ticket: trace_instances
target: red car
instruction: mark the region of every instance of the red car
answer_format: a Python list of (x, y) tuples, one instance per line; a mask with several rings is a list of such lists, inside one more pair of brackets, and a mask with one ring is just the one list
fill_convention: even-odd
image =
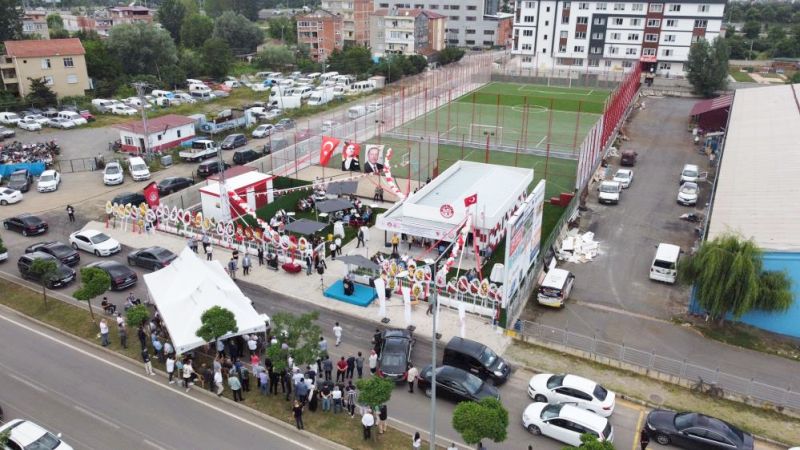
[(78, 112), (80, 116), (87, 120), (87, 122), (91, 122), (95, 120), (95, 117), (91, 114), (89, 110), (82, 110)]

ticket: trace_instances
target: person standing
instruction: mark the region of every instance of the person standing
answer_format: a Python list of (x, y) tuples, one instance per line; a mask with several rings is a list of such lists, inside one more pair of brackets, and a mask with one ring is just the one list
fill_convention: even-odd
[(269, 390), (270, 385), (270, 381), (268, 372), (264, 368), (258, 372), (259, 386), (259, 390), (262, 395), (267, 395)]
[(166, 365), (165, 365), (168, 376), (168, 384), (174, 384), (175, 381), (173, 379), (175, 368), (175, 360), (173, 355), (169, 354), (167, 357), (166, 361)]
[(640, 442), (641, 450), (646, 450), (647, 446), (649, 445), (650, 439), (646, 429), (643, 428), (640, 433)]
[(212, 260), (212, 245), (209, 243), (208, 245), (204, 246), (204, 250), (206, 257), (207, 262)]
[(363, 245), (366, 246), (364, 239), (364, 228), (360, 227), (357, 234), (357, 247), (355, 248), (361, 248), (359, 247)]
[(127, 327), (124, 322), (120, 322), (118, 325), (118, 333), (120, 341), (120, 344), (123, 349), (127, 349)]
[(205, 252), (207, 252), (207, 247), (209, 247), (211, 243), (210, 241), (210, 237), (205, 233), (203, 233), (202, 239), (202, 243), (204, 251)]
[(363, 376), (364, 358), (363, 359), (362, 352), (359, 351), (355, 360), (356, 366), (356, 370), (358, 374), (359, 379), (364, 377)]
[(322, 403), (322, 411), (325, 412), (331, 410), (331, 402), (332, 398), (331, 389), (329, 383), (322, 383), (320, 391), (320, 395)]
[(388, 405), (384, 404), (379, 407), (379, 414), (378, 412), (379, 422), (378, 431), (380, 434), (384, 434), (387, 426), (388, 414), (387, 406)]
[(107, 322), (104, 318), (100, 320), (99, 327), (101, 339), (101, 345), (106, 348), (109, 344), (109, 330)]
[(312, 273), (313, 264), (313, 260), (311, 255), (312, 254), (308, 253), (304, 256), (304, 261), (306, 265), (306, 273), (309, 277)]
[(391, 238), (392, 254), (397, 254), (398, 252), (398, 247), (400, 240), (399, 235), (395, 233)]
[(321, 354), (323, 355), (327, 355), (328, 349), (328, 344), (324, 337), (320, 335), (319, 342), (319, 349)]
[(191, 380), (192, 376), (195, 372), (192, 366), (192, 359), (187, 359), (183, 364), (182, 372), (183, 386), (188, 393), (191, 388)]
[(346, 359), (347, 363), (346, 378), (348, 379), (352, 379), (354, 375), (355, 367), (355, 357), (351, 355)]
[(409, 392), (412, 393), (414, 392), (414, 383), (417, 378), (419, 373), (416, 367), (409, 363), (408, 366), (407, 377), (407, 381), (409, 388)]
[(372, 350), (368, 359), (369, 368), (372, 375), (376, 374), (378, 357), (374, 349)]
[(249, 275), (251, 264), (251, 260), (249, 254), (250, 253), (245, 252), (242, 262), (243, 274), (245, 276)]
[(66, 210), (70, 224), (75, 222), (74, 209), (72, 205), (67, 205)]
[(361, 420), (363, 428), (363, 436), (364, 440), (370, 439), (373, 425), (374, 427), (375, 419), (372, 413), (371, 409), (367, 409)]
[(331, 381), (332, 377), (333, 363), (329, 355), (326, 354), (324, 359), (322, 363), (322, 365), (324, 373), (324, 377), (325, 381)]
[(335, 385), (331, 394), (331, 397), (333, 401), (333, 410), (334, 414), (342, 411), (342, 392), (338, 385)]
[(234, 401), (237, 402), (243, 401), (242, 392), (242, 386), (240, 381), (236, 374), (233, 370), (228, 377), (228, 385), (232, 392)]
[(337, 375), (336, 382), (344, 382), (345, 380), (345, 376), (347, 369), (347, 361), (346, 363), (345, 357), (341, 357), (339, 361), (337, 363)]
[(303, 411), (303, 406), (300, 402), (296, 400), (292, 409), (297, 429), (302, 431), (304, 428), (302, 417)]
[(259, 245), (257, 249), (257, 257), (259, 266), (263, 266), (264, 264), (264, 254), (263, 245)]
[(338, 346), (340, 345), (342, 338), (342, 332), (343, 330), (338, 321), (335, 324), (333, 328), (333, 332), (336, 339), (335, 345)]
[(237, 262), (237, 258), (233, 257), (229, 260), (228, 265), (228, 269), (230, 277), (235, 280), (236, 278)]
[(349, 380), (348, 384), (345, 388), (345, 401), (347, 405), (347, 409), (350, 414), (351, 418), (353, 418), (355, 414), (355, 410), (357, 399), (357, 393), (356, 389), (351, 380)]
[(143, 349), (141, 354), (145, 369), (146, 373), (151, 376), (154, 376), (155, 374), (152, 368), (152, 365), (150, 357), (146, 349)]
[(415, 432), (415, 434), (412, 441), (412, 447), (413, 449), (417, 449), (421, 448), (422, 444), (422, 441), (421, 436), (419, 432)]
[(383, 339), (382, 333), (380, 329), (376, 328), (373, 338), (373, 346), (375, 353), (379, 356), (381, 351)]

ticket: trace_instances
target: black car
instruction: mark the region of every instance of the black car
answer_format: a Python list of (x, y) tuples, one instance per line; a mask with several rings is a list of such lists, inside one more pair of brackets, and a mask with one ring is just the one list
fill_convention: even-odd
[(106, 272), (111, 279), (111, 290), (120, 290), (125, 289), (135, 284), (138, 280), (137, 274), (129, 267), (116, 261), (110, 260), (106, 260), (104, 261), (98, 261), (87, 265), (86, 267), (96, 267)]
[(197, 173), (199, 177), (204, 178), (204, 179), (214, 174), (218, 173), (231, 167), (229, 164), (216, 158), (205, 161), (198, 165)]
[(56, 274), (47, 284), (48, 288), (53, 288), (66, 286), (76, 278), (76, 271), (62, 263), (55, 257), (46, 253), (40, 252), (24, 253), (18, 261), (18, 268), (22, 278), (40, 282), (40, 276), (30, 270), (35, 260), (51, 260), (55, 262), (57, 266), (57, 270)]
[(177, 255), (170, 251), (161, 247), (155, 246), (137, 250), (136, 250), (128, 254), (127, 259), (129, 265), (143, 267), (152, 270), (158, 270), (166, 266), (175, 259), (177, 258)]
[(17, 190), (21, 192), (27, 192), (32, 184), (33, 182), (33, 177), (27, 169), (18, 169), (11, 174), (7, 186), (10, 189)]
[(266, 144), (259, 148), (240, 149), (236, 151), (233, 156), (233, 162), (238, 165), (242, 165), (255, 160), (270, 153), (270, 144)]
[(455, 336), (448, 343), (445, 348), (442, 363), (448, 365), (460, 368), (470, 372), (484, 380), (491, 379), (495, 385), (499, 385), (507, 381), (511, 373), (511, 369), (507, 362), (487, 346), (479, 342)]
[(27, 213), (26, 213), (4, 220), (3, 225), (5, 229), (19, 232), (24, 236), (36, 235), (45, 233), (48, 229), (48, 224), (38, 217)]
[(282, 118), (276, 125), (276, 127), (279, 131), (292, 129), (295, 128), (295, 122), (293, 119), (287, 118)]
[(244, 134), (232, 134), (227, 136), (222, 142), (220, 147), (224, 150), (234, 149), (246, 145), (247, 140)]
[(751, 435), (726, 422), (716, 418), (693, 412), (687, 412), (679, 413), (667, 410), (654, 410), (649, 413), (646, 420), (645, 429), (648, 435), (661, 445), (672, 445), (688, 449), (709, 450), (729, 449), (744, 450), (752, 450), (754, 446), (754, 441)]
[(402, 381), (406, 379), (406, 370), (411, 359), (411, 354), (415, 341), (411, 332), (404, 329), (387, 329), (382, 334), (382, 343), (380, 355), (378, 363), (378, 375), (396, 382)]
[(78, 252), (69, 245), (56, 241), (45, 241), (36, 243), (26, 248), (25, 253), (41, 252), (49, 254), (55, 257), (63, 263), (69, 266), (76, 266), (80, 261), (80, 256)]
[(137, 206), (143, 203), (146, 203), (146, 199), (142, 193), (128, 192), (119, 194), (112, 199), (112, 204), (126, 205), (129, 204)]
[[(479, 401), (485, 398), (495, 398), (499, 400), (499, 394), (497, 388), (485, 382), (471, 373), (455, 367), (445, 365), (436, 368), (436, 382), (437, 396), (447, 397), (459, 401)], [(432, 394), (431, 388), (432, 366), (428, 365), (420, 372), (418, 380), (418, 388), (428, 396)]]
[(167, 195), (179, 191), (188, 187), (193, 184), (193, 180), (189, 178), (181, 177), (167, 177), (159, 182), (157, 185), (159, 195)]

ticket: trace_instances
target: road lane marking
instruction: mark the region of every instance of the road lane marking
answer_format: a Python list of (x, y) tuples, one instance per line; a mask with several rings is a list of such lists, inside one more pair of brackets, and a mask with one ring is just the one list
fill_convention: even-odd
[(98, 421), (103, 423), (116, 429), (120, 429), (120, 426), (87, 409), (78, 405), (74, 405), (73, 408), (78, 411)]
[(155, 443), (147, 439), (143, 439), (143, 443), (159, 450), (167, 450), (163, 447), (162, 447)]
[(308, 450), (315, 450), (315, 447), (311, 447), (290, 438), (278, 431), (274, 431), (250, 420), (240, 417), (233, 413), (179, 391), (172, 389), (165, 385), (146, 376), (115, 363), (106, 360), (94, 354), (70, 344), (61, 341), (47, 334), (0, 314), (0, 319), (13, 324), (19, 327), (95, 360), (125, 372), (142, 380), (151, 383), (160, 388), (176, 394), (229, 417), (233, 419), (258, 429), (274, 436), (284, 441)]
[(636, 427), (634, 431), (634, 436), (633, 441), (632, 450), (637, 450), (640, 445), (639, 438), (639, 434), (642, 428), (642, 424), (644, 417), (644, 410), (640, 410), (638, 419)]
[(14, 373), (7, 373), (7, 376), (41, 393), (47, 393), (47, 390), (38, 386), (37, 385), (18, 376), (13, 374)]

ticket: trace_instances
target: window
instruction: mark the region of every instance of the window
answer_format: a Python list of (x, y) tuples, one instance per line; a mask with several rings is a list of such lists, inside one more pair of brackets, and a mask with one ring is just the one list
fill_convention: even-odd
[(614, 25), (619, 25), (619, 26), (623, 25), (623, 18), (614, 18), (613, 21)]
[(547, 19), (545, 22), (545, 26), (549, 26), (549, 22)]
[(177, 138), (178, 136), (180, 139), (181, 135), (181, 131), (182, 130), (178, 129), (176, 131)]
[(569, 24), (569, 18), (571, 18), (567, 15), (563, 15), (561, 19), (561, 24)]
[(522, 59), (523, 64), (524, 63), (528, 63), (532, 62), (532, 57), (528, 56), (524, 56)]
[(566, 46), (560, 46), (559, 48), (559, 52), (561, 53), (565, 53), (567, 49)]
[(476, 34), (476, 30), (472, 29), (466, 29), (465, 32), (465, 34), (470, 35)]
[(525, 5), (526, 8), (534, 8), (534, 3), (536, 2), (531, 1), (527, 1)]
[(630, 41), (638, 41), (640, 36), (638, 33), (629, 33), (627, 36), (627, 40)]
[(641, 24), (641, 19), (639, 18), (634, 18), (630, 19), (630, 25), (633, 26), (640, 26)]
[(416, 9), (421, 9), (425, 6), (421, 4), (415, 4), (414, 7)]
[(67, 57), (63, 58), (64, 67), (74, 67), (74, 63), (72, 57)]
[(573, 51), (574, 52), (578, 53), (582, 53), (585, 51), (585, 47), (583, 46), (574, 46)]
[(560, 31), (560, 37), (561, 39), (565, 39), (568, 38), (568, 31), (564, 30), (565, 31)]
[(529, 51), (532, 50), (532, 45), (528, 43), (529, 44), (522, 44), (521, 49), (521, 50), (525, 51)]
[(604, 33), (594, 33), (591, 35), (591, 39), (597, 40), (601, 40), (604, 39)]
[(588, 62), (588, 66), (591, 67), (599, 67), (599, 59), (589, 59)]
[(644, 9), (644, 5), (640, 3), (634, 3), (636, 4), (632, 4), (631, 7), (632, 11), (643, 11)]
[(474, 45), (475, 43), (475, 41), (473, 40), (466, 40), (465, 43), (469, 45)]
[(646, 33), (644, 38), (645, 42), (657, 42), (658, 40), (658, 34)]
[(691, 43), (695, 43), (698, 42), (701, 37), (696, 35), (691, 37)]
[(132, 146), (130, 145), (134, 145), (134, 143), (133, 138), (129, 136), (125, 136), (124, 139), (125, 145)]
[(531, 23), (535, 22), (535, 17), (533, 16), (524, 16), (523, 18), (523, 22), (527, 23)]
[(78, 82), (78, 76), (74, 74), (68, 74), (66, 80), (68, 84), (77, 84)]
[(649, 27), (657, 28), (660, 27), (661, 20), (659, 19), (648, 19), (647, 22), (646, 26)]
[(543, 36), (543, 40), (547, 40), (548, 39), (548, 35), (546, 34), (544, 35)]
[(160, 141), (162, 140), (163, 135), (159, 134), (157, 136), (157, 140)]
[(596, 17), (593, 21), (593, 24), (598, 25), (605, 25), (605, 18), (600, 17)]
[(51, 66), (51, 62), (49, 58), (43, 58), (41, 61), (41, 68), (44, 69), (49, 69), (53, 66)]
[(431, 4), (430, 6), (429, 4), (429, 9), (433, 10), (437, 10), (439, 9), (439, 5), (435, 4)]
[(473, 22), (477, 20), (475, 16), (466, 16), (466, 21), (473, 21)]
[(659, 70), (670, 70), (671, 68), (671, 63), (660, 63), (659, 66)]
[(674, 54), (674, 50), (672, 49), (663, 49), (662, 52), (662, 56), (671, 56)]
[(663, 10), (663, 3), (653, 3), (649, 5), (649, 12), (662, 12)]
[(626, 55), (632, 55), (634, 56), (638, 54), (637, 48), (627, 48), (626, 51)]
[(546, 12), (550, 12), (551, 8), (552, 7), (548, 6), (546, 8)]
[(628, 68), (632, 67), (633, 63), (630, 61), (623, 61), (622, 63), (622, 67), (624, 68)]
[(450, 10), (458, 10), (460, 9), (460, 5), (450, 5)]
[(677, 27), (678, 25), (678, 21), (675, 19), (667, 19), (665, 22), (665, 27)]
[(484, 30), (483, 33), (485, 35), (493, 35), (495, 34), (494, 30)]
[(645, 56), (655, 56), (656, 54), (656, 49), (654, 48), (643, 48), (642, 51), (642, 55)]
[(593, 54), (602, 54), (602, 47), (591, 47), (590, 49), (590, 53)]
[(584, 16), (578, 16), (577, 19), (576, 23), (579, 24), (588, 24), (588, 17)]
[(681, 9), (681, 5), (679, 4), (670, 4), (668, 7), (668, 11), (673, 12), (680, 12)]
[(494, 41), (490, 40), (484, 40), (483, 43), (484, 46), (492, 46), (494, 45)]
[(603, 11), (607, 9), (607, 5), (605, 2), (601, 1), (601, 2), (596, 3), (596, 9), (599, 11)]
[(621, 33), (615, 32), (611, 33), (610, 34), (610, 39), (613, 40), (620, 40), (621, 38)]
[(569, 2), (564, 2), (563, 5), (563, 9), (565, 10), (569, 10), (571, 7), (571, 3)]
[(523, 36), (529, 37), (533, 36), (533, 30), (527, 29), (525, 30), (523, 30)]
[(575, 39), (586, 39), (586, 32), (576, 32), (575, 35)]
[(610, 46), (608, 49), (608, 53), (614, 55), (619, 53), (619, 49), (618, 47)]
[[(542, 49), (542, 54), (546, 54), (547, 53), (547, 49), (545, 48)], [(546, 34), (545, 37), (546, 39)]]
[(710, 8), (710, 6), (708, 5), (698, 5), (698, 12), (704, 13), (705, 12), (709, 12)]
[(389, 4), (387, 3), (381, 3), (379, 4), (380, 8), (388, 8), (389, 6)]
[(589, 8), (589, 3), (585, 2), (581, 2), (580, 4), (579, 2), (578, 9), (581, 10), (588, 10)]
[(664, 42), (676, 42), (676, 35), (672, 34), (668, 34), (664, 35)]
[(54, 80), (52, 76), (44, 76), (43, 79), (44, 80), (46, 85), (51, 86), (54, 84)]
[(707, 26), (707, 20), (701, 19), (699, 19), (694, 21), (694, 28), (706, 28)]
[(460, 16), (450, 16), (449, 19), (454, 21), (458, 21), (460, 20)]
[(468, 5), (466, 9), (469, 10), (473, 11), (477, 9), (477, 6), (473, 5)]
[(625, 4), (623, 3), (615, 3), (614, 6), (614, 11), (624, 11), (625, 9)]

